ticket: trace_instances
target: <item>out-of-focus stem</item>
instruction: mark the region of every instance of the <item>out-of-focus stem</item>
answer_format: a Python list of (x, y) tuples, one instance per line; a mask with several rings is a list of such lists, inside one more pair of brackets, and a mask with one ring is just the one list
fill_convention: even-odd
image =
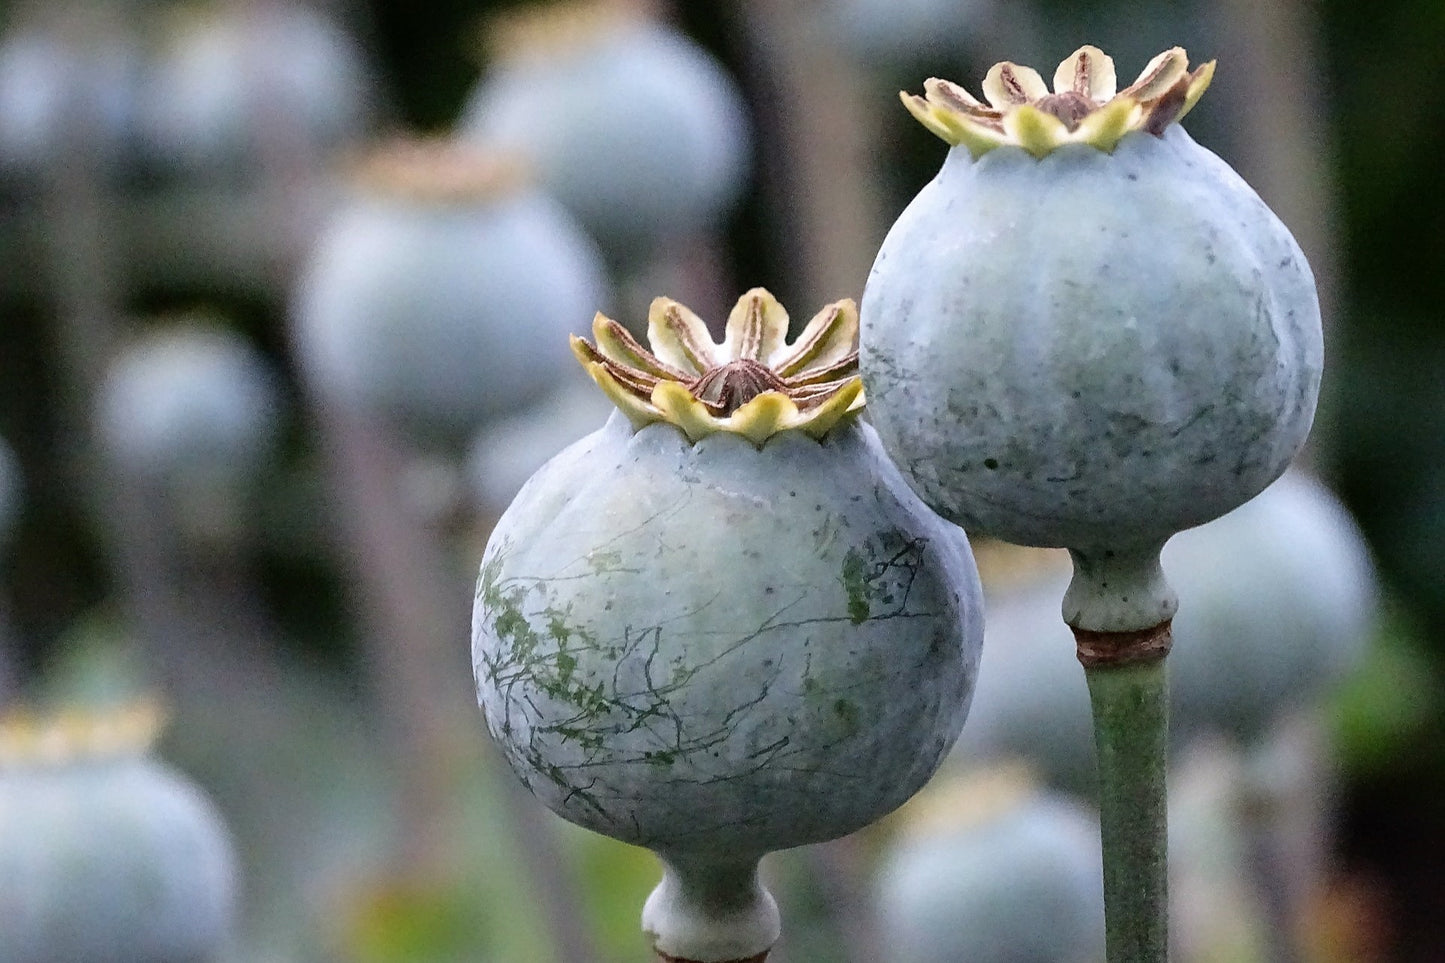
[[(56, 348), (61, 387), (60, 430), (72, 443), (65, 447), (66, 463), (60, 467), (101, 525), (113, 572), (153, 660), (173, 680), (184, 668), (167, 655), (185, 652), (185, 632), (177, 617), (178, 596), (164, 574), (166, 553), (156, 521), (136, 486), (104, 469), (90, 430), (91, 410), (106, 362), (119, 338), (124, 295), (115, 246), (116, 223), (95, 132), (103, 128), (89, 78), (84, 71), (71, 78), (61, 103), (57, 150), (46, 166), (41, 192), (47, 230), (45, 255), (56, 313)], [(121, 26), (99, 22), (90, 25), (95, 31)]]
[(1165, 665), (1169, 627), (1166, 623), (1145, 632), (1095, 633), (1076, 631), (1091, 698), (1098, 759), (1106, 921), (1107, 960), (1111, 963), (1168, 963), (1167, 815), (1167, 680)]
[[(1337, 342), (1335, 320), (1340, 298), (1338, 191), (1335, 187), (1333, 138), (1330, 130), (1319, 19), (1318, 5), (1294, 0), (1259, 3), (1254, 0), (1215, 0), (1213, 7), (1226, 43), (1219, 60), (1228, 59), (1232, 93), (1230, 116), (1238, 132), (1236, 167), (1289, 227), (1309, 260), (1318, 292), (1325, 329), (1326, 357), (1330, 357)], [(1300, 457), (1304, 463), (1318, 465), (1318, 441), (1329, 437), (1318, 430)], [(1317, 418), (1317, 427), (1328, 425), (1333, 379), (1326, 379), (1322, 416)]]
[(824, 303), (843, 296), (858, 298), (886, 228), (880, 208), (874, 165), (875, 139), (871, 110), (863, 103), (866, 84), (860, 68), (838, 52), (818, 25), (825, 12), (816, 0), (782, 3), (771, 0), (740, 0), (749, 28), (750, 70), (769, 74), (755, 78), (759, 86), (780, 92), (769, 100), (759, 119), (767, 128), (759, 137), (759, 164), (772, 209), (785, 211), (789, 222), (781, 236), (805, 240), (792, 249), (799, 262), (789, 265), (788, 276), (799, 278), (802, 289), (789, 295), (800, 303)]
[(436, 870), (450, 845), (452, 808), (447, 790), (460, 748), (446, 722), (457, 718), (447, 707), (468, 704), (466, 687), (441, 683), (440, 674), (448, 661), (447, 639), (463, 637), (459, 617), (452, 617), (452, 601), (436, 582), (440, 565), (420, 531), (410, 524), (396, 488), (398, 455), (378, 426), (359, 416), (322, 401), (317, 406), (318, 419), (331, 462), (332, 490), (337, 500), (356, 580), (373, 683), (385, 718), (390, 725), (402, 799), (398, 861), (404, 875), (424, 876)]
[(1241, 775), (1237, 795), (1238, 816), (1250, 858), (1250, 871), (1268, 921), (1272, 963), (1292, 963), (1302, 958), (1298, 926), (1324, 878), (1330, 833), (1329, 814), (1335, 801), (1329, 772), (1328, 749), (1320, 720), (1311, 710), (1286, 715), (1275, 722), (1265, 740), (1251, 750), (1248, 770)]
[(12, 656), (15, 646), (15, 639), (10, 625), (9, 612), (4, 599), (0, 599), (0, 711), (14, 694), (16, 686), (15, 669)]

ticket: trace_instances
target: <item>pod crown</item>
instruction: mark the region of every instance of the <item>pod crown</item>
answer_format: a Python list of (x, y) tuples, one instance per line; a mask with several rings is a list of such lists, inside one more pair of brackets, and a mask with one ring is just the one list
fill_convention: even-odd
[(1154, 57), (1132, 84), (1119, 91), (1113, 60), (1096, 47), (1081, 47), (1056, 68), (1052, 93), (1036, 69), (1007, 62), (995, 63), (983, 81), (984, 103), (957, 84), (933, 77), (926, 82), (924, 95), (901, 93), (904, 105), (923, 125), (951, 145), (966, 147), (976, 158), (1000, 146), (1014, 145), (1040, 158), (1065, 144), (1082, 143), (1110, 153), (1126, 133), (1140, 129), (1158, 136), (1192, 109), (1211, 81), (1216, 62), (1210, 61), (1189, 72), (1185, 49), (1176, 46)]
[(827, 305), (813, 317), (794, 341), (787, 342), (788, 314), (768, 291), (757, 287), (743, 295), (728, 316), (723, 343), (715, 343), (700, 317), (671, 298), (655, 298), (649, 311), (648, 338), (652, 350), (643, 347), (621, 324), (598, 313), (592, 326), (596, 345), (574, 336), (572, 349), (597, 383), (638, 428), (660, 420), (679, 426), (693, 442), (721, 430), (742, 434), (759, 447), (776, 432), (797, 428), (819, 439), (847, 414), (863, 406), (862, 384), (857, 372), (858, 312), (853, 300), (844, 299)]
[(151, 748), (163, 724), (164, 712), (154, 700), (143, 699), (125, 705), (103, 710), (71, 708), (45, 713), (14, 709), (0, 717), (0, 769), (11, 767), (60, 766), (81, 761), (143, 755)]

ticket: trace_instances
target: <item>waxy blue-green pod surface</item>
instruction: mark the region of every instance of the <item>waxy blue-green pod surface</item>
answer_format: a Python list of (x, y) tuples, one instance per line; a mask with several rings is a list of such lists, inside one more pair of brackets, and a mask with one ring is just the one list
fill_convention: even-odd
[[(1212, 62), (1190, 73), (1178, 47), (1155, 59), (1136, 83), (1116, 93), (1112, 61), (1086, 46), (1060, 67), (1052, 94), (1035, 71), (1011, 64), (995, 65), (984, 85), (988, 106), (946, 81), (928, 81), (926, 97), (905, 98), (917, 118), (953, 145), (940, 172), (904, 210), (880, 249), (862, 300), (861, 362), (874, 423), (892, 455), (934, 510), (974, 531), (1019, 543), (1100, 553), (1125, 546), (1154, 551), (1169, 535), (1224, 514), (1280, 476), (1309, 431), (1320, 382), (1322, 349), (1319, 309), (1311, 272), (1290, 232), (1237, 174), (1173, 123), (1196, 102), (1212, 75)], [(1160, 599), (1157, 617), (1168, 618), (1170, 603)]]
[[(860, 400), (853, 350), (856, 314), (849, 301), (825, 307), (794, 344), (782, 343), (788, 316), (759, 289), (738, 302), (723, 346), (711, 343), (701, 322), (675, 302), (654, 301), (650, 336), (656, 358), (600, 315), (595, 328), (599, 349), (577, 341), (579, 354), (620, 408), (601, 429), (557, 455), (531, 479), (499, 520), (482, 562), (473, 621), (473, 658), (479, 697), (491, 733), (530, 791), (568, 820), (660, 853), (669, 871), (643, 918), (659, 953), (704, 963), (752, 958), (776, 939), (776, 912), (756, 889), (756, 862), (765, 852), (845, 835), (899, 806), (929, 778), (959, 733), (972, 689), (982, 632), (981, 603), (973, 557), (962, 531), (931, 513), (908, 487), (854, 407)], [(718, 912), (699, 892), (748, 908), (741, 931)], [(767, 390), (726, 399), (752, 377), (773, 385)]]
[(658, 424), (635, 433), (615, 414), (606, 427), (566, 450), (534, 477), (499, 522), (481, 569), (474, 642), (479, 691), (490, 727), (533, 792), (572, 821), (640, 845), (685, 851), (712, 833), (755, 853), (831, 838), (860, 827), (903, 801), (931, 774), (961, 726), (973, 669), (962, 631), (978, 627), (979, 606), (956, 586), (970, 584), (973, 566), (961, 533), (928, 515), (887, 461), (870, 428), (860, 423), (836, 429), (821, 444), (800, 432), (777, 435), (760, 449), (735, 434), (719, 433), (692, 445), (675, 426)]

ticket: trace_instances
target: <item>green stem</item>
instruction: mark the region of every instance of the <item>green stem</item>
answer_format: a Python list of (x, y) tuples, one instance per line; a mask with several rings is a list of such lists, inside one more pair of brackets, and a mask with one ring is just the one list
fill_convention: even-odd
[(1121, 663), (1086, 665), (1086, 676), (1091, 698), (1098, 757), (1106, 919), (1107, 960), (1111, 963), (1166, 963), (1168, 958), (1166, 788), (1167, 721), (1167, 681), (1163, 653), (1151, 659)]

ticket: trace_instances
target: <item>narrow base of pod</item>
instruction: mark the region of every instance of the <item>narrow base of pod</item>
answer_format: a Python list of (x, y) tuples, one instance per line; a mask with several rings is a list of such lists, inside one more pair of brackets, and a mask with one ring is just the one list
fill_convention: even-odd
[(663, 879), (644, 905), (642, 923), (659, 963), (763, 963), (781, 934), (781, 921), (775, 901), (761, 884), (758, 874), (759, 858), (704, 853), (670, 854), (660, 856), (664, 868)]

